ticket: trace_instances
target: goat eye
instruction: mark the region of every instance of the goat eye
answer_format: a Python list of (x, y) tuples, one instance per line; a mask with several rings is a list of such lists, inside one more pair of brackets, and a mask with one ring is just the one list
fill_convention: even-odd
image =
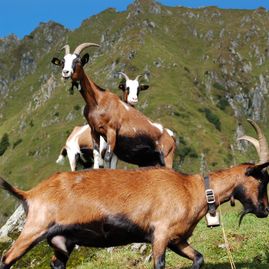
[(128, 87), (126, 89), (129, 93), (130, 88)]

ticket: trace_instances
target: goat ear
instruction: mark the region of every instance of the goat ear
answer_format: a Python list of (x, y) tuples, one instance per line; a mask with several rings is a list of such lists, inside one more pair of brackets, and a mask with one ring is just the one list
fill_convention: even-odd
[(245, 173), (246, 176), (252, 176), (257, 179), (263, 179), (261, 178), (262, 174), (262, 170), (267, 167), (269, 166), (269, 162), (268, 162), (261, 164), (257, 165), (247, 168), (247, 169)]
[(149, 87), (149, 85), (140, 85), (139, 88), (140, 91), (143, 91), (148, 89)]
[(125, 89), (125, 84), (124, 83), (120, 83), (118, 87), (120, 89), (124, 91)]
[(62, 62), (61, 60), (55, 57), (50, 61), (55, 65), (60, 66), (61, 66)]
[(81, 59), (81, 62), (82, 66), (83, 66), (88, 63), (89, 59), (89, 54), (87, 53), (84, 55), (83, 56)]

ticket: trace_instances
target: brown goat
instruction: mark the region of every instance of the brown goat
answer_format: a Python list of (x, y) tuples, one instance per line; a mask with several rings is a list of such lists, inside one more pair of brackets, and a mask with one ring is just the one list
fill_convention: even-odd
[(77, 85), (80, 90), (80, 92), (86, 103), (84, 114), (91, 128), (94, 141), (99, 145), (99, 137), (102, 136), (106, 139), (108, 146), (104, 159), (108, 163), (112, 157), (113, 151), (118, 158), (124, 161), (142, 166), (150, 166), (159, 165), (171, 168), (172, 167), (175, 148), (175, 140), (169, 134), (166, 129), (159, 124), (153, 123), (145, 116), (140, 112), (134, 108), (125, 104), (118, 96), (109, 91), (103, 89), (98, 86), (90, 79), (85, 74), (83, 67), (89, 60), (89, 55), (87, 54), (80, 58), (80, 53), (89, 46), (99, 46), (92, 43), (83, 43), (76, 48), (73, 54), (70, 54), (69, 46), (65, 46), (66, 54), (63, 61), (56, 58), (52, 58), (52, 63), (63, 67), (62, 76), (66, 79), (71, 78), (73, 84)]
[[(47, 239), (55, 254), (51, 262), (51, 267), (64, 269), (75, 244), (92, 247), (107, 247), (123, 245), (133, 242), (147, 242), (152, 244), (154, 269), (165, 269), (165, 251), (167, 247), (176, 253), (193, 261), (192, 268), (199, 269), (203, 262), (203, 256), (189, 245), (187, 241), (200, 219), (207, 213), (208, 207), (204, 193), (205, 189), (203, 177), (199, 175), (188, 175), (176, 172), (167, 168), (142, 168), (133, 170), (111, 170), (107, 169), (57, 173), (28, 191), (22, 191), (13, 187), (0, 178), (0, 186), (23, 202), (27, 215), (25, 226), (19, 237), (3, 257), (0, 269), (8, 269), (13, 264), (32, 247), (42, 240)], [(268, 174), (262, 171), (269, 163), (265, 163), (260, 165), (244, 164), (210, 174), (210, 184), (215, 193), (217, 206), (229, 200), (232, 195), (241, 202), (244, 208), (243, 216), (247, 213), (252, 213), (260, 218), (267, 217), (269, 208), (267, 194)]]

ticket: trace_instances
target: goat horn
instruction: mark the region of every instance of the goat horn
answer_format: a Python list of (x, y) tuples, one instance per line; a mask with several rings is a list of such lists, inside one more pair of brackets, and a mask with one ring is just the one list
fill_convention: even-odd
[(68, 44), (66, 45), (61, 48), (61, 50), (65, 50), (65, 55), (70, 54), (70, 46)]
[(139, 74), (141, 75), (139, 75), (134, 79), (138, 81), (142, 76), (143, 78), (143, 75)]
[(247, 119), (250, 124), (252, 125), (256, 132), (258, 136), (259, 145), (260, 149), (259, 154), (260, 159), (260, 163), (263, 163), (268, 161), (269, 159), (269, 155), (268, 144), (266, 138), (260, 128), (257, 124), (257, 123), (250, 119)]
[(126, 80), (129, 80), (129, 78), (125, 73), (121, 72), (118, 73), (122, 75), (123, 75)]
[(254, 145), (255, 148), (259, 155), (260, 149), (259, 141), (255, 138), (245, 135), (243, 136), (242, 136), (237, 139), (238, 141), (243, 140), (245, 140), (249, 142)]
[(83, 43), (76, 47), (75, 51), (74, 49), (74, 54), (80, 55), (81, 52), (88, 47), (94, 46), (95, 47), (100, 47), (100, 45), (93, 43)]

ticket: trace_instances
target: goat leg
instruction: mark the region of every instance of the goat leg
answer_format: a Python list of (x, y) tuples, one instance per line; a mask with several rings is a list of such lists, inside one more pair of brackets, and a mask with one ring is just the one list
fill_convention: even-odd
[(106, 133), (107, 141), (107, 149), (105, 154), (104, 159), (105, 168), (110, 168), (110, 163), (113, 155), (114, 147), (115, 149), (116, 139), (116, 131), (113, 129), (111, 128), (107, 130), (107, 135)]
[(25, 225), (23, 230), (18, 238), (13, 245), (2, 258), (2, 264), (0, 268), (3, 269), (7, 269), (11, 267), (15, 262), (29, 250), (41, 241), (43, 240), (46, 235), (46, 229), (40, 227), (39, 228), (37, 223), (31, 223), (27, 222), (29, 223)]
[(165, 267), (165, 253), (167, 245), (167, 241), (166, 237), (163, 237), (159, 232), (155, 231), (154, 235), (154, 239), (152, 243), (152, 251), (153, 257), (154, 269), (164, 269)]
[(11, 267), (7, 265), (6, 265), (1, 262), (0, 263), (0, 269), (8, 269)]
[(54, 256), (52, 257), (50, 265), (52, 269), (65, 269), (66, 267), (67, 262), (70, 256), (70, 255), (74, 248), (74, 244), (72, 242), (68, 241), (68, 239), (63, 236), (57, 235), (59, 236), (55, 236), (52, 238), (48, 239), (48, 244), (54, 248)]
[(202, 266), (204, 262), (203, 255), (194, 249), (186, 242), (181, 242), (177, 243), (170, 243), (168, 247), (174, 252), (181, 256), (189, 259), (193, 261), (192, 269), (200, 269)]

